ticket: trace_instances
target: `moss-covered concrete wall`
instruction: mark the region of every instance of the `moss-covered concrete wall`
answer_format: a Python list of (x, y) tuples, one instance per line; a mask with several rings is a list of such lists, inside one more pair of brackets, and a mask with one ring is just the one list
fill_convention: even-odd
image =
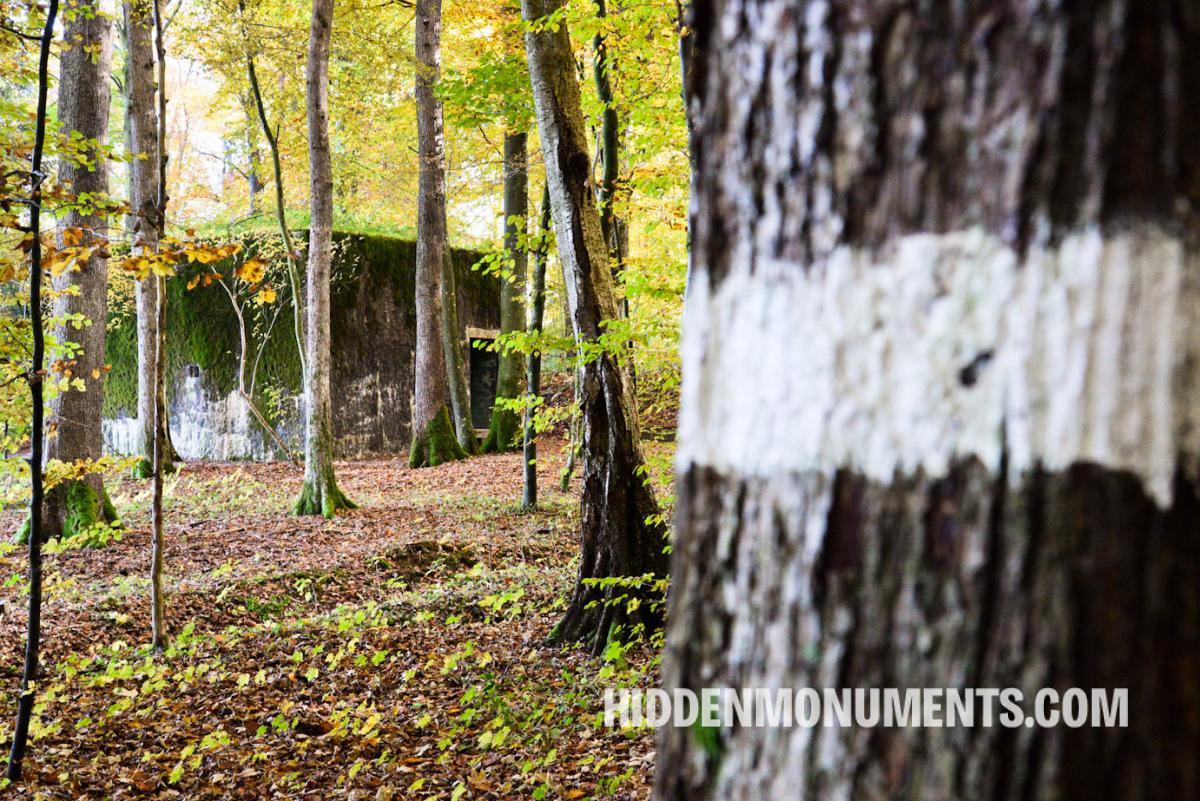
[[(406, 452), (409, 440), (415, 345), (415, 245), (413, 241), (373, 235), (335, 233), (332, 278), (332, 385), (336, 446), (339, 457)], [(182, 455), (191, 458), (259, 458), (276, 454), (269, 438), (255, 423), (236, 394), (238, 357), (238, 322), (228, 297), (219, 286), (185, 288), (191, 267), (169, 282), (168, 321), (168, 376), (173, 438)], [(253, 384), (256, 404), (293, 448), (299, 448), (301, 374), (293, 332), (291, 300), (281, 268), (268, 279), (279, 291), (279, 303), (261, 307), (247, 306), (251, 356), (264, 341)], [(105, 386), (106, 440), (112, 450), (128, 450), (135, 429), (137, 376), (136, 324), (130, 289), (117, 289), (110, 315), (105, 359), (112, 365)], [(483, 254), (455, 249), (461, 326), (498, 328), (499, 280), (470, 269)], [(238, 262), (255, 254), (279, 252), (278, 239), (258, 234), (242, 239), (243, 250), (235, 259), (212, 266), (218, 272), (229, 276)]]

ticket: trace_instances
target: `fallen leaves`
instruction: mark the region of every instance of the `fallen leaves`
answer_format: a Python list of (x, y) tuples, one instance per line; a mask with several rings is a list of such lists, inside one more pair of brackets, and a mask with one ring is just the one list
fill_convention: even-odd
[[(363, 507), (330, 521), (286, 515), (301, 476), (285, 464), (187, 465), (171, 486), (168, 504), (168, 614), (174, 641), (165, 659), (138, 650), (148, 631), (144, 572), (148, 546), (146, 485), (128, 481), (110, 488), (130, 527), (124, 538), (105, 548), (54, 554), (47, 565), (60, 579), (46, 605), (46, 684), (37, 738), (26, 765), (29, 783), (13, 790), (16, 797), (308, 798), (405, 799), (648, 798), (650, 738), (596, 729), (591, 717), (599, 711), (598, 664), (577, 650), (546, 649), (541, 643), (558, 616), (573, 574), (575, 495), (556, 492), (557, 448), (543, 443), (544, 512), (520, 514), (520, 456), (489, 456), (415, 472), (389, 460), (337, 464), (339, 481)], [(0, 620), (0, 676), (14, 689), (24, 617), (13, 613)], [(17, 598), (17, 587), (0, 591), (0, 603)]]

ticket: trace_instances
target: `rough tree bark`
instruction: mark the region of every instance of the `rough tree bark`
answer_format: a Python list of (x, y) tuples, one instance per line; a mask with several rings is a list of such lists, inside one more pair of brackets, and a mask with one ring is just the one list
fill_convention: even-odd
[[(529, 308), (528, 329), (531, 334), (540, 335), (544, 321), (546, 268), (548, 257), (548, 233), (552, 223), (550, 202), (548, 189), (544, 187), (539, 222), (539, 239), (534, 254), (534, 269), (529, 286)], [(523, 432), (523, 508), (527, 510), (537, 509), (537, 440), (534, 428), (534, 408), (527, 406), (524, 411)], [(533, 349), (527, 356), (526, 393), (530, 399), (540, 396), (541, 376), (541, 352)]]
[(1200, 77), (1190, 56), (1200, 48), (1200, 21), (1191, 2), (1054, 3), (1026, 0), (912, 3), (802, 0), (696, 0), (693, 105), (698, 109), (694, 276), (686, 299), (677, 519), (664, 682), (666, 687), (1017, 687), (1129, 688), (1129, 728), (797, 728), (663, 729), (659, 737), (657, 797), (669, 801), (761, 799), (1151, 799), (1200, 797), (1200, 564), (1199, 421), (1200, 271), (1195, 223), (1200, 187)]
[(466, 413), (469, 430), (469, 406), (451, 416), (453, 399), (451, 381), (462, 384), (457, 325), (452, 329), (445, 319), (449, 309), (444, 285), (446, 277), (453, 277), (447, 244), (444, 175), (444, 147), (442, 105), (434, 93), (440, 61), (441, 0), (417, 0), (415, 20), (416, 94), (419, 170), (416, 269), (416, 366), (412, 439), (409, 462), (412, 467), (432, 466), (467, 457), (463, 442), (474, 448), (473, 430), (463, 431), (462, 414)]
[(313, 0), (307, 68), (307, 110), (309, 142), (310, 188), (310, 227), (307, 272), (307, 330), (306, 334), (307, 356), (304, 384), (305, 448), (305, 478), (300, 497), (294, 507), (294, 514), (321, 514), (328, 519), (339, 509), (355, 508), (354, 504), (338, 488), (334, 474), (331, 397), (330, 392), (331, 357), (330, 352), (330, 283), (331, 273), (333, 193), (331, 159), (328, 126), (328, 72), (334, 0)]
[(59, 0), (49, 0), (39, 50), (34, 131), (30, 174), (29, 232), (33, 235), (29, 252), (30, 263), (29, 300), (32, 347), (30, 369), (27, 376), (31, 396), (30, 475), (30, 534), (27, 539), (29, 588), (27, 632), (17, 714), (5, 777), (12, 782), (20, 781), (32, 715), (36, 701), (36, 685), (38, 680), (43, 577), (42, 573), (43, 453), (45, 443), (43, 370), (45, 345), (41, 299), (43, 271), (40, 216), (48, 88), (50, 81), (49, 63)]
[[(82, 244), (98, 244), (102, 247), (77, 271), (66, 271), (54, 280), (55, 289), (61, 291), (75, 285), (78, 294), (62, 295), (55, 301), (55, 318), (81, 315), (91, 323), (79, 329), (69, 324), (57, 326), (55, 340), (75, 343), (81, 350), (75, 353), (72, 371), (86, 382), (86, 390), (63, 392), (50, 403), (50, 422), (57, 432), (47, 443), (47, 458), (68, 462), (99, 459), (102, 455), (102, 417), (107, 309), (107, 218), (104, 214), (84, 213), (72, 206), (61, 221), (61, 228), (82, 231)], [(97, 145), (83, 166), (67, 160), (60, 161), (59, 180), (77, 192), (103, 197), (108, 194), (108, 164), (100, 149), (107, 145), (112, 47), (112, 27), (109, 18), (98, 12), (98, 3), (86, 1), (66, 23), (64, 38), (73, 44), (61, 55), (58, 100), (58, 112), (63, 131), (76, 132)], [(82, 481), (69, 481), (52, 488), (46, 495), (44, 536), (72, 536), (96, 524), (114, 522), (118, 519), (100, 475), (94, 474)]]
[[(526, 132), (508, 131), (504, 140), (504, 187), (505, 251), (512, 260), (511, 277), (501, 280), (500, 311), (501, 335), (526, 330), (526, 313), (524, 299), (528, 261), (528, 254), (522, 241), (525, 235), (528, 204), (527, 139)], [(483, 444), (483, 451), (491, 453), (513, 450), (520, 446), (521, 422), (516, 412), (497, 405), (493, 409), (487, 437)], [(517, 350), (500, 353), (496, 391), (496, 398), (514, 399), (520, 396), (524, 361)]]
[[(124, 5), (128, 44), (127, 90), (128, 118), (133, 154), (144, 155), (130, 162), (130, 184), (131, 232), (134, 249), (155, 250), (161, 224), (158, 206), (158, 189), (159, 165), (155, 163), (158, 151), (159, 123), (156, 107), (157, 81), (155, 74), (153, 3), (149, 0), (131, 0)], [(135, 469), (136, 476), (147, 478), (154, 472), (151, 463), (154, 438), (154, 416), (157, 368), (156, 364), (158, 307), (165, 295), (165, 286), (159, 280), (138, 281), (135, 292), (138, 352), (138, 414), (140, 437), (139, 454), (144, 458)], [(167, 424), (167, 461), (176, 459)], [(165, 396), (166, 386), (156, 388)]]
[[(666, 537), (655, 496), (640, 473), (644, 464), (636, 409), (628, 374), (610, 352), (587, 359), (580, 369), (580, 401), (583, 430), (583, 484), (581, 504), (581, 562), (577, 585), (567, 612), (551, 638), (563, 640), (590, 640), (595, 650), (602, 649), (614, 623), (624, 623), (629, 615), (625, 603), (604, 603), (622, 595), (644, 593), (646, 597), (629, 622), (653, 625), (657, 622), (651, 581), (631, 590), (592, 582), (607, 578), (667, 574)], [(527, 54), (560, 260), (563, 264), (570, 315), (576, 341), (585, 345), (598, 341), (604, 321), (618, 318), (613, 278), (589, 175), (590, 171), (586, 131), (570, 38), (564, 23), (555, 28), (535, 27), (526, 33)], [(525, 22), (539, 21), (562, 6), (561, 0), (521, 0)]]

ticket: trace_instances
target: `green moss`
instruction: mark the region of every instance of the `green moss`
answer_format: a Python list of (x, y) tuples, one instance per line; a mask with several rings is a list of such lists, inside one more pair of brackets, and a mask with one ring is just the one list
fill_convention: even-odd
[(487, 436), (482, 445), (482, 453), (498, 453), (518, 450), (521, 446), (522, 425), (520, 419), (514, 411), (497, 406), (493, 407)]
[(318, 495), (317, 488), (312, 481), (305, 481), (302, 487), (300, 496), (293, 507), (293, 515), (313, 515), (320, 514), (327, 519), (333, 518), (338, 510), (357, 508), (357, 504), (347, 498), (337, 484), (331, 468), (322, 479), (325, 489)]
[[(236, 316), (226, 294), (217, 286), (186, 288), (188, 279), (203, 269), (186, 265), (168, 284), (168, 371), (173, 389), (174, 378), (188, 365), (197, 365), (217, 392), (224, 395), (236, 390), (239, 338)], [(386, 236), (335, 232), (331, 278), (331, 304), (334, 310), (355, 308), (362, 300), (389, 294), (406, 320), (415, 318), (415, 241)], [(299, 395), (302, 377), (292, 323), (292, 310), (283, 260), (275, 257), (267, 281), (279, 291), (280, 306), (246, 307), (251, 318), (250, 360), (269, 327), (254, 382), (254, 403), (272, 423), (278, 418), (271, 394)], [(112, 365), (105, 382), (104, 415), (108, 419), (120, 416), (137, 417), (137, 339), (132, 280), (117, 275), (111, 296), (105, 360)], [(470, 269), (483, 254), (455, 249), (453, 256), (463, 297), (477, 301), (497, 296), (496, 278)], [(233, 239), (243, 246), (240, 254), (210, 267), (228, 277), (242, 261), (256, 255), (267, 257), (282, 252), (277, 233), (243, 232)], [(372, 335), (345, 322), (353, 316), (334, 314), (334, 341)], [(306, 231), (294, 237), (299, 248), (307, 238)]]
[[(132, 477), (136, 479), (148, 479), (153, 477), (153, 465), (150, 459), (146, 458), (142, 458), (132, 467)], [(163, 471), (165, 475), (173, 475), (178, 469), (178, 465), (173, 461), (169, 461), (164, 464)]]
[(70, 481), (65, 488), (66, 502), (66, 513), (64, 517), (62, 537), (71, 538), (99, 523), (107, 522), (104, 515), (104, 505), (95, 491), (83, 481)]
[(31, 519), (27, 513), (21, 524), (13, 535), (12, 543), (16, 545), (24, 545), (28, 544), (31, 526)]
[[(99, 494), (84, 481), (73, 480), (49, 490), (51, 495), (60, 494), (64, 497), (64, 514), (61, 532), (51, 532), (68, 539), (85, 532), (99, 524), (120, 523), (116, 508), (105, 488)], [(14, 536), (14, 544), (27, 545), (30, 532), (30, 520), (28, 514)], [(48, 497), (47, 502), (51, 501), (53, 497)]]
[(415, 468), (436, 466), (448, 462), (467, 458), (467, 454), (458, 443), (448, 409), (444, 404), (423, 429), (414, 433), (410, 449), (409, 466)]

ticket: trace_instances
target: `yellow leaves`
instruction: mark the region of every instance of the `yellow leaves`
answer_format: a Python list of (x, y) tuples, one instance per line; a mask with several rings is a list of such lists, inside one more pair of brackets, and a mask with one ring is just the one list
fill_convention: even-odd
[[(144, 280), (151, 275), (169, 277), (175, 274), (175, 265), (185, 260), (190, 263), (211, 264), (227, 258), (240, 251), (240, 245), (234, 244), (217, 245), (193, 240), (184, 241), (172, 236), (164, 236), (153, 250), (145, 242), (136, 243), (139, 247), (138, 251), (120, 262), (120, 267), (134, 276), (138, 280)], [(214, 272), (201, 278), (206, 287), (222, 277), (219, 273)], [(196, 287), (196, 278), (189, 282), (189, 289)]]
[(119, 265), (123, 270), (132, 274), (136, 280), (144, 280), (153, 275), (166, 278), (174, 275), (177, 258), (177, 254), (170, 251), (165, 250), (160, 252), (147, 251), (128, 257), (122, 260)]
[(240, 280), (248, 284), (256, 284), (262, 281), (265, 276), (265, 262), (256, 257), (247, 260), (237, 267), (234, 271), (234, 275)]
[(369, 733), (378, 725), (381, 720), (381, 716), (377, 713), (372, 713), (365, 721), (358, 732), (358, 736), (363, 736)]
[(112, 475), (130, 469), (137, 460), (137, 457), (121, 457), (106, 456), (96, 459), (79, 459), (69, 462), (52, 459), (47, 462), (44, 473), (46, 488), (48, 489), (64, 482), (81, 480), (93, 474)]
[(257, 305), (262, 305), (274, 303), (277, 298), (276, 292), (273, 288), (265, 287), (260, 289), (255, 295), (252, 301)]

